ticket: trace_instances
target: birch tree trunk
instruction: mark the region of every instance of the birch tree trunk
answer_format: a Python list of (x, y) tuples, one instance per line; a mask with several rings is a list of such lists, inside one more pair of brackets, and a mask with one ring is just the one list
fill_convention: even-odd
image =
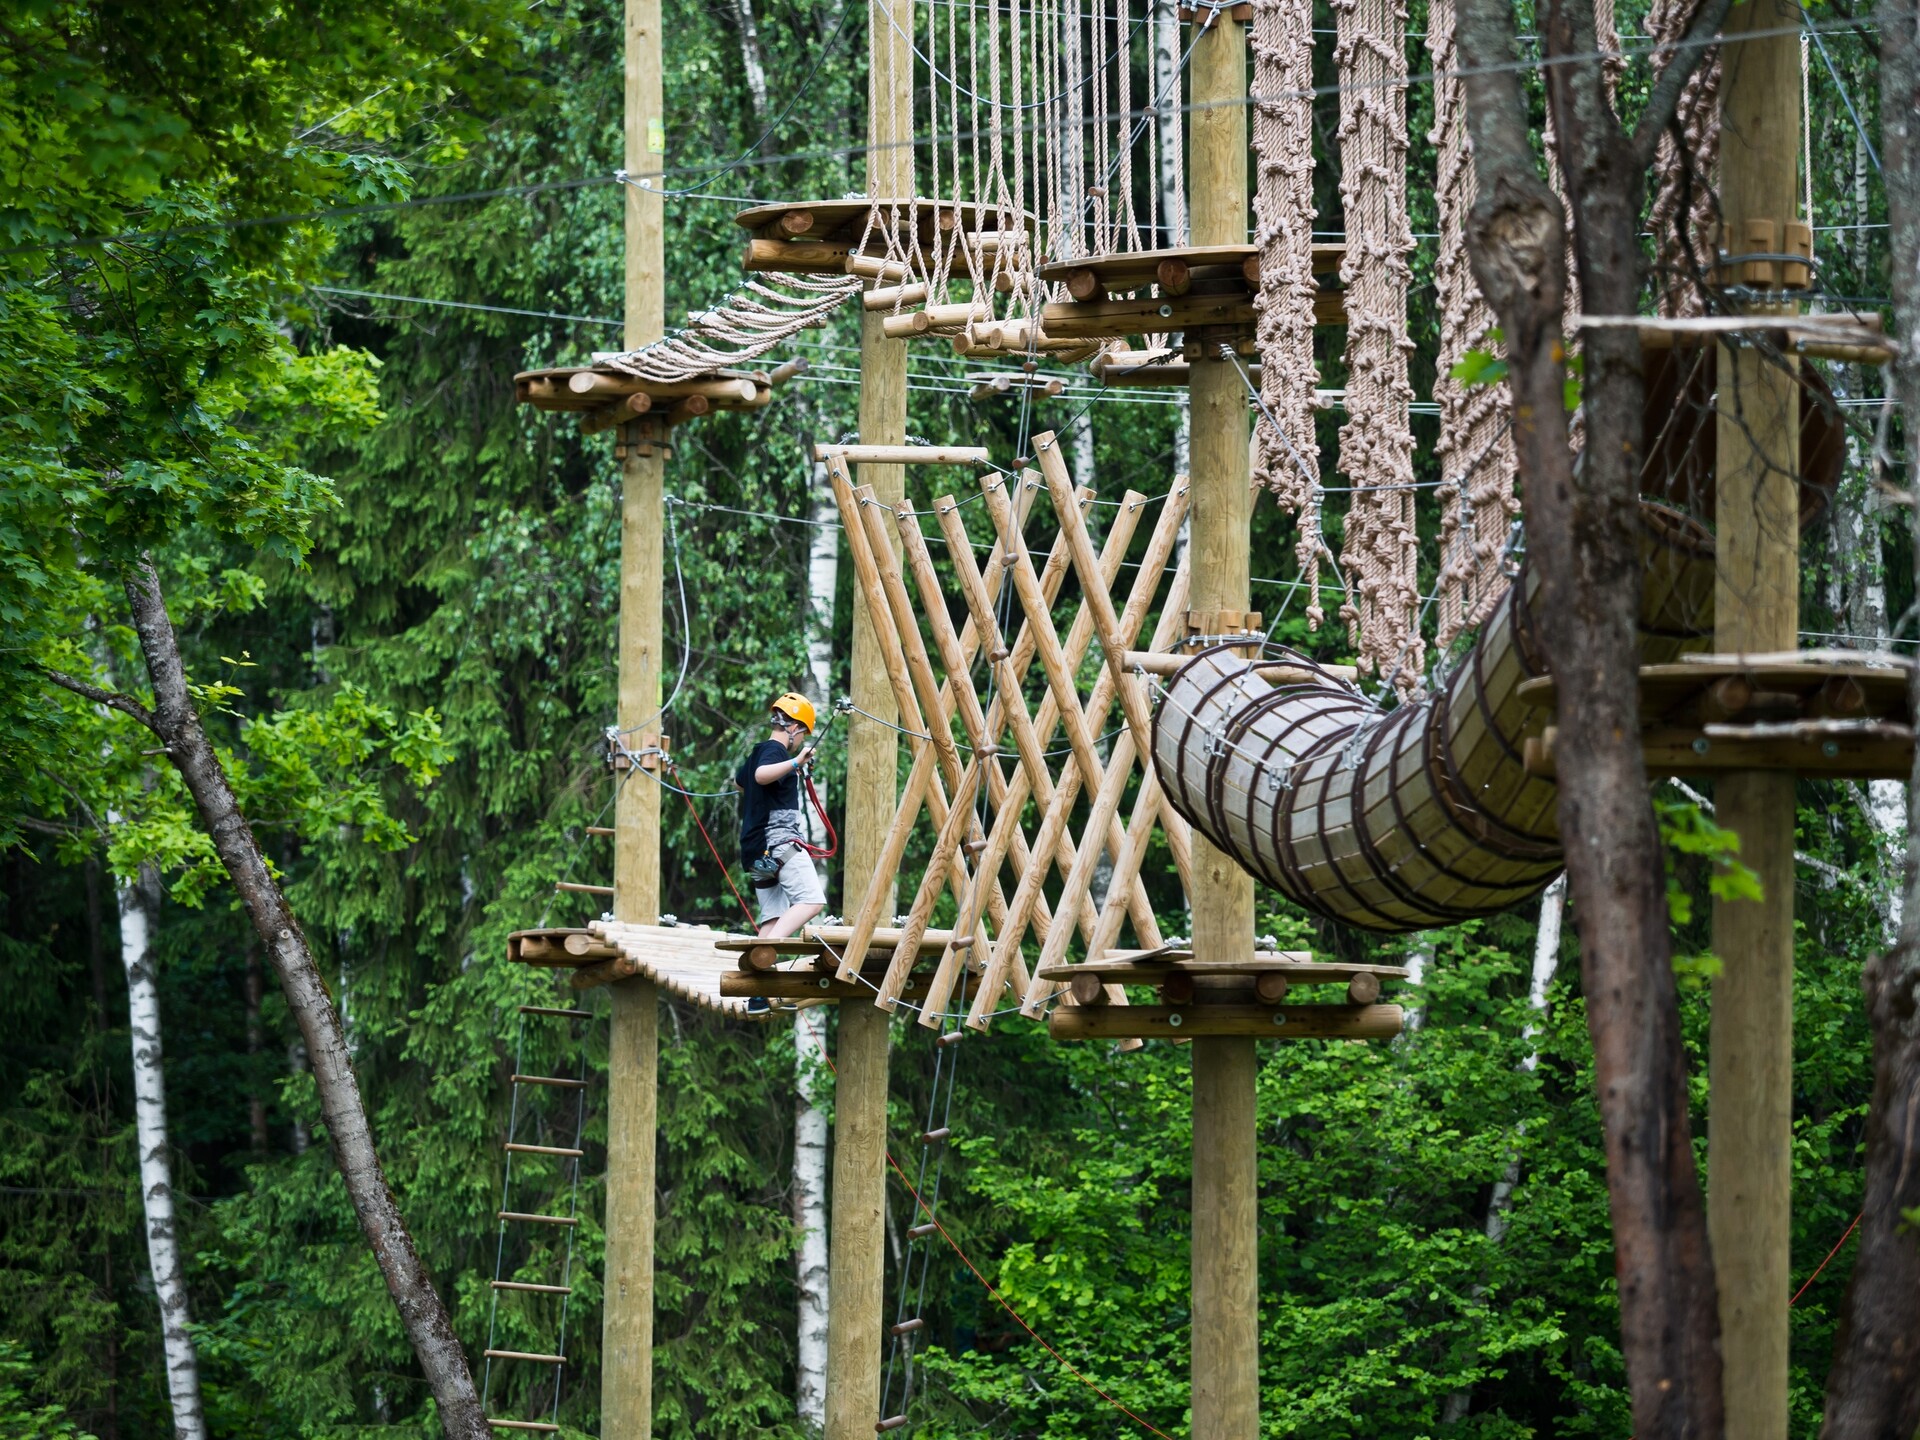
[(755, 127), (765, 126), (768, 104), (768, 90), (763, 52), (759, 37), (751, 0), (729, 0), (739, 40), (744, 77), (747, 85)]
[[(797, 1327), (796, 1408), (803, 1426), (824, 1427), (828, 1324), (829, 1266), (827, 1198), (829, 1180), (828, 1123), (817, 1089), (827, 1065), (826, 1008), (812, 1007), (800, 1009), (795, 1016), (796, 1092), (793, 1192), (794, 1218), (801, 1239), (796, 1256)], [(824, 465), (816, 465), (814, 474), (813, 535), (809, 557), (809, 591), (812, 608), (809, 665), (817, 703), (823, 709), (832, 703), (833, 621), (838, 578), (839, 542), (837, 511)], [(824, 885), (826, 862), (820, 861)]]
[(795, 1019), (796, 1076), (797, 1086), (794, 1175), (794, 1217), (801, 1236), (797, 1257), (797, 1412), (803, 1425), (817, 1429), (824, 1426), (828, 1328), (829, 1264), (827, 1220), (828, 1124), (816, 1090), (826, 1062), (826, 1007), (814, 1006), (798, 1010)]
[[(1543, 892), (1538, 922), (1529, 997), (1530, 1009), (1543, 1016), (1547, 1007), (1547, 996), (1557, 970), (1567, 880), (1563, 873)], [(1502, 1175), (1490, 1192), (1483, 1232), (1491, 1248), (1500, 1246), (1509, 1227), (1512, 1199), (1522, 1173), (1521, 1159), (1517, 1148), (1510, 1152)], [(1472, 1394), (1471, 1388), (1449, 1394), (1442, 1406), (1441, 1425), (1454, 1424), (1469, 1413)], [(1538, 1069), (1538, 1050), (1530, 1050), (1517, 1067), (1528, 1074)], [(1522, 1031), (1522, 1040), (1531, 1040), (1539, 1034), (1539, 1026), (1530, 1020)], [(1475, 1287), (1476, 1298), (1485, 1293), (1484, 1285)], [(1523, 1121), (1517, 1133), (1525, 1133)]]
[(358, 1221), (373, 1251), (437, 1407), (444, 1433), (456, 1440), (492, 1440), (461, 1344), (412, 1240), (380, 1164), (341, 1023), (306, 940), (239, 805), (191, 700), (178, 643), (152, 561), (144, 560), (125, 577), (125, 589), (154, 695), (151, 712), (126, 697), (95, 691), (91, 694), (142, 720), (159, 737), (187, 787), (278, 978), (289, 1009), (299, 1027), (319, 1093), (329, 1141)]
[[(1897, 946), (1868, 962), (1863, 978), (1873, 1039), (1873, 1085), (1866, 1126), (1865, 1193), (1855, 1267), (1841, 1311), (1834, 1364), (1828, 1375), (1823, 1440), (1908, 1440), (1920, 1425), (1920, 1236), (1904, 1217), (1920, 1206), (1920, 855), (1911, 840), (1920, 823), (1920, 763), (1907, 795), (1908, 842), (1903, 881), (1906, 893)], [(1905, 487), (1909, 507), (1920, 492), (1920, 448), (1913, 440), (1915, 418), (1920, 416), (1920, 353), (1916, 353), (1916, 327), (1920, 325), (1920, 0), (1884, 0), (1874, 13), (1881, 28), (1880, 66), (1882, 147), (1888, 209), (1894, 327), (1902, 343), (1892, 371), (1893, 391), (1907, 422)], [(1920, 507), (1909, 514), (1915, 548), (1920, 551)], [(1909, 677), (1910, 703), (1920, 700), (1920, 668)]]
[(144, 869), (139, 880), (121, 885), (118, 891), (122, 964), (127, 978), (138, 1155), (149, 1262), (160, 1312), (164, 1361), (176, 1440), (207, 1440), (195, 1346), (190, 1332), (187, 1288), (179, 1251), (170, 1163), (171, 1159), (163, 1072), (159, 1000), (151, 949), (153, 914), (153, 875)]

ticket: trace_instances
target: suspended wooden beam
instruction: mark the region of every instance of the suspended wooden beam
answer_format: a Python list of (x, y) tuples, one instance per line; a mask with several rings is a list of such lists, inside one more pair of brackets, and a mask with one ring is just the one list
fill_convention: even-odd
[(1234, 1036), (1280, 1040), (1387, 1040), (1401, 1033), (1406, 1017), (1399, 1005), (1280, 1005), (1196, 1003), (1182, 1006), (1059, 1006), (1048, 1019), (1048, 1034), (1056, 1040), (1139, 1039), (1188, 1039), (1206, 1036)]

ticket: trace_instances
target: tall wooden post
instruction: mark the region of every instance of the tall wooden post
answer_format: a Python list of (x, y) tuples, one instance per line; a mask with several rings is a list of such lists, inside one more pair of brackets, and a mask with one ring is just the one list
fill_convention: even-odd
[[(631, 979), (611, 985), (605, 1287), (602, 1342), (601, 1433), (605, 1440), (650, 1440), (653, 1324), (657, 1086), (657, 992), (649, 980)], [(640, 751), (661, 728), (664, 428), (626, 426), (622, 464), (621, 563), (617, 721), (628, 749)], [(660, 0), (625, 0), (624, 163), (632, 176), (656, 177), (665, 162)], [(657, 919), (660, 896), (659, 787), (632, 770), (616, 773), (614, 915), (625, 922), (651, 923)], [(662, 337), (664, 322), (664, 219), (659, 178), (646, 178), (625, 187), (625, 345), (632, 350)]]
[[(889, 1014), (862, 997), (840, 1005), (830, 1231), (825, 1440), (870, 1440), (879, 1413), (881, 1381)], [(894, 12), (891, 0), (869, 0), (869, 111), (867, 191), (874, 199), (913, 197), (911, 9)], [(880, 851), (896, 807), (898, 746), (895, 732), (873, 722), (860, 722), (849, 731), (843, 893), (852, 898), (864, 893), (878, 865)], [(905, 443), (907, 344), (884, 337), (881, 314), (866, 312), (862, 319), (859, 439), (868, 445)], [(863, 606), (855, 606), (850, 678), (853, 702), (868, 713), (893, 719), (896, 708), (878, 641)], [(888, 505), (904, 495), (904, 466), (862, 465), (858, 479)]]
[[(1710, 1037), (1709, 1227), (1719, 1288), (1728, 1436), (1783, 1440), (1788, 1430), (1788, 1276), (1791, 1165), (1794, 779), (1790, 772), (1725, 775), (1716, 785), (1718, 821), (1741, 835), (1740, 859), (1759, 873), (1765, 899), (1715, 903), (1713, 948), (1725, 968), (1713, 987)], [(1721, 652), (1790, 650), (1797, 647), (1799, 572), (1797, 502), (1799, 394), (1792, 366), (1760, 358), (1751, 349), (1722, 346), (1718, 355), (1716, 648)], [(1799, 218), (1800, 97), (1797, 10), (1777, 0), (1759, 0), (1730, 10), (1725, 33), (1784, 29), (1784, 33), (1724, 46), (1720, 198), (1727, 226), (1722, 249), (1734, 253), (1785, 250), (1785, 223)], [(1771, 238), (1753, 222), (1771, 222)]]
[[(1254, 1440), (1258, 1433), (1258, 1314), (1256, 1196), (1255, 1041), (1246, 1037), (1207, 1037), (1192, 1043), (1193, 1109), (1192, 1289), (1192, 1431), (1211, 1440)], [(1237, 367), (1219, 354), (1217, 341), (1190, 334), (1191, 360), (1191, 606), (1200, 613), (1249, 608), (1249, 396)], [(1223, 8), (1194, 46), (1191, 61), (1191, 244), (1246, 244), (1248, 229), (1247, 39), (1244, 26)], [(1253, 950), (1254, 892), (1251, 876), (1196, 833), (1192, 861), (1192, 941), (1197, 961), (1248, 960)]]

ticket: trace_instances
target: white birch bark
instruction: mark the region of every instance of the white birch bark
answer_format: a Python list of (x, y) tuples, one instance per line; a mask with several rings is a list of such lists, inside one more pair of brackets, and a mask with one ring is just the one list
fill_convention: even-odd
[[(824, 1427), (827, 1350), (829, 1253), (827, 1223), (828, 1125), (816, 1088), (826, 1067), (826, 1008), (812, 1007), (798, 1011), (795, 1022), (796, 1088), (793, 1206), (800, 1242), (796, 1257), (797, 1317), (796, 1408), (803, 1426)], [(809, 645), (809, 669), (816, 702), (823, 710), (832, 703), (833, 619), (839, 560), (837, 510), (823, 464), (815, 467), (812, 518), (816, 522), (809, 557), (809, 594), (813, 612)]]
[(176, 1229), (162, 1060), (159, 1000), (151, 950), (152, 906), (143, 891), (151, 880), (144, 874), (139, 882), (122, 884), (118, 891), (122, 962), (127, 977), (139, 1167), (150, 1266), (160, 1312), (164, 1358), (176, 1440), (207, 1440), (195, 1345), (189, 1330), (188, 1296)]
[(794, 1176), (794, 1218), (801, 1237), (797, 1258), (797, 1411), (803, 1426), (824, 1427), (828, 1327), (829, 1259), (827, 1223), (828, 1123), (814, 1090), (826, 1061), (826, 1007), (815, 1006), (798, 1010), (795, 1019), (796, 1076), (797, 1082)]
[[(1528, 1003), (1537, 1016), (1545, 1016), (1547, 997), (1557, 971), (1566, 893), (1566, 878), (1563, 873), (1544, 891), (1538, 923)], [(1500, 1245), (1509, 1227), (1512, 1198), (1522, 1172), (1518, 1150), (1510, 1152), (1505, 1170), (1491, 1192), (1483, 1231), (1491, 1245)], [(1449, 1393), (1442, 1406), (1441, 1424), (1449, 1425), (1465, 1417), (1471, 1405), (1471, 1389)], [(1538, 1068), (1538, 1050), (1530, 1050), (1518, 1067), (1529, 1074)], [(1522, 1033), (1525, 1041), (1538, 1037), (1541, 1026), (1529, 1020)], [(1475, 1296), (1484, 1293), (1484, 1287), (1475, 1287)]]

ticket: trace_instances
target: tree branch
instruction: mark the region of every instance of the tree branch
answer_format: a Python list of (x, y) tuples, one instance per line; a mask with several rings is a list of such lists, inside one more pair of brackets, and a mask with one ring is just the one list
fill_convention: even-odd
[(132, 697), (99, 687), (43, 665), (35, 665), (41, 674), (54, 684), (79, 696), (122, 712), (159, 734), (154, 713)]

